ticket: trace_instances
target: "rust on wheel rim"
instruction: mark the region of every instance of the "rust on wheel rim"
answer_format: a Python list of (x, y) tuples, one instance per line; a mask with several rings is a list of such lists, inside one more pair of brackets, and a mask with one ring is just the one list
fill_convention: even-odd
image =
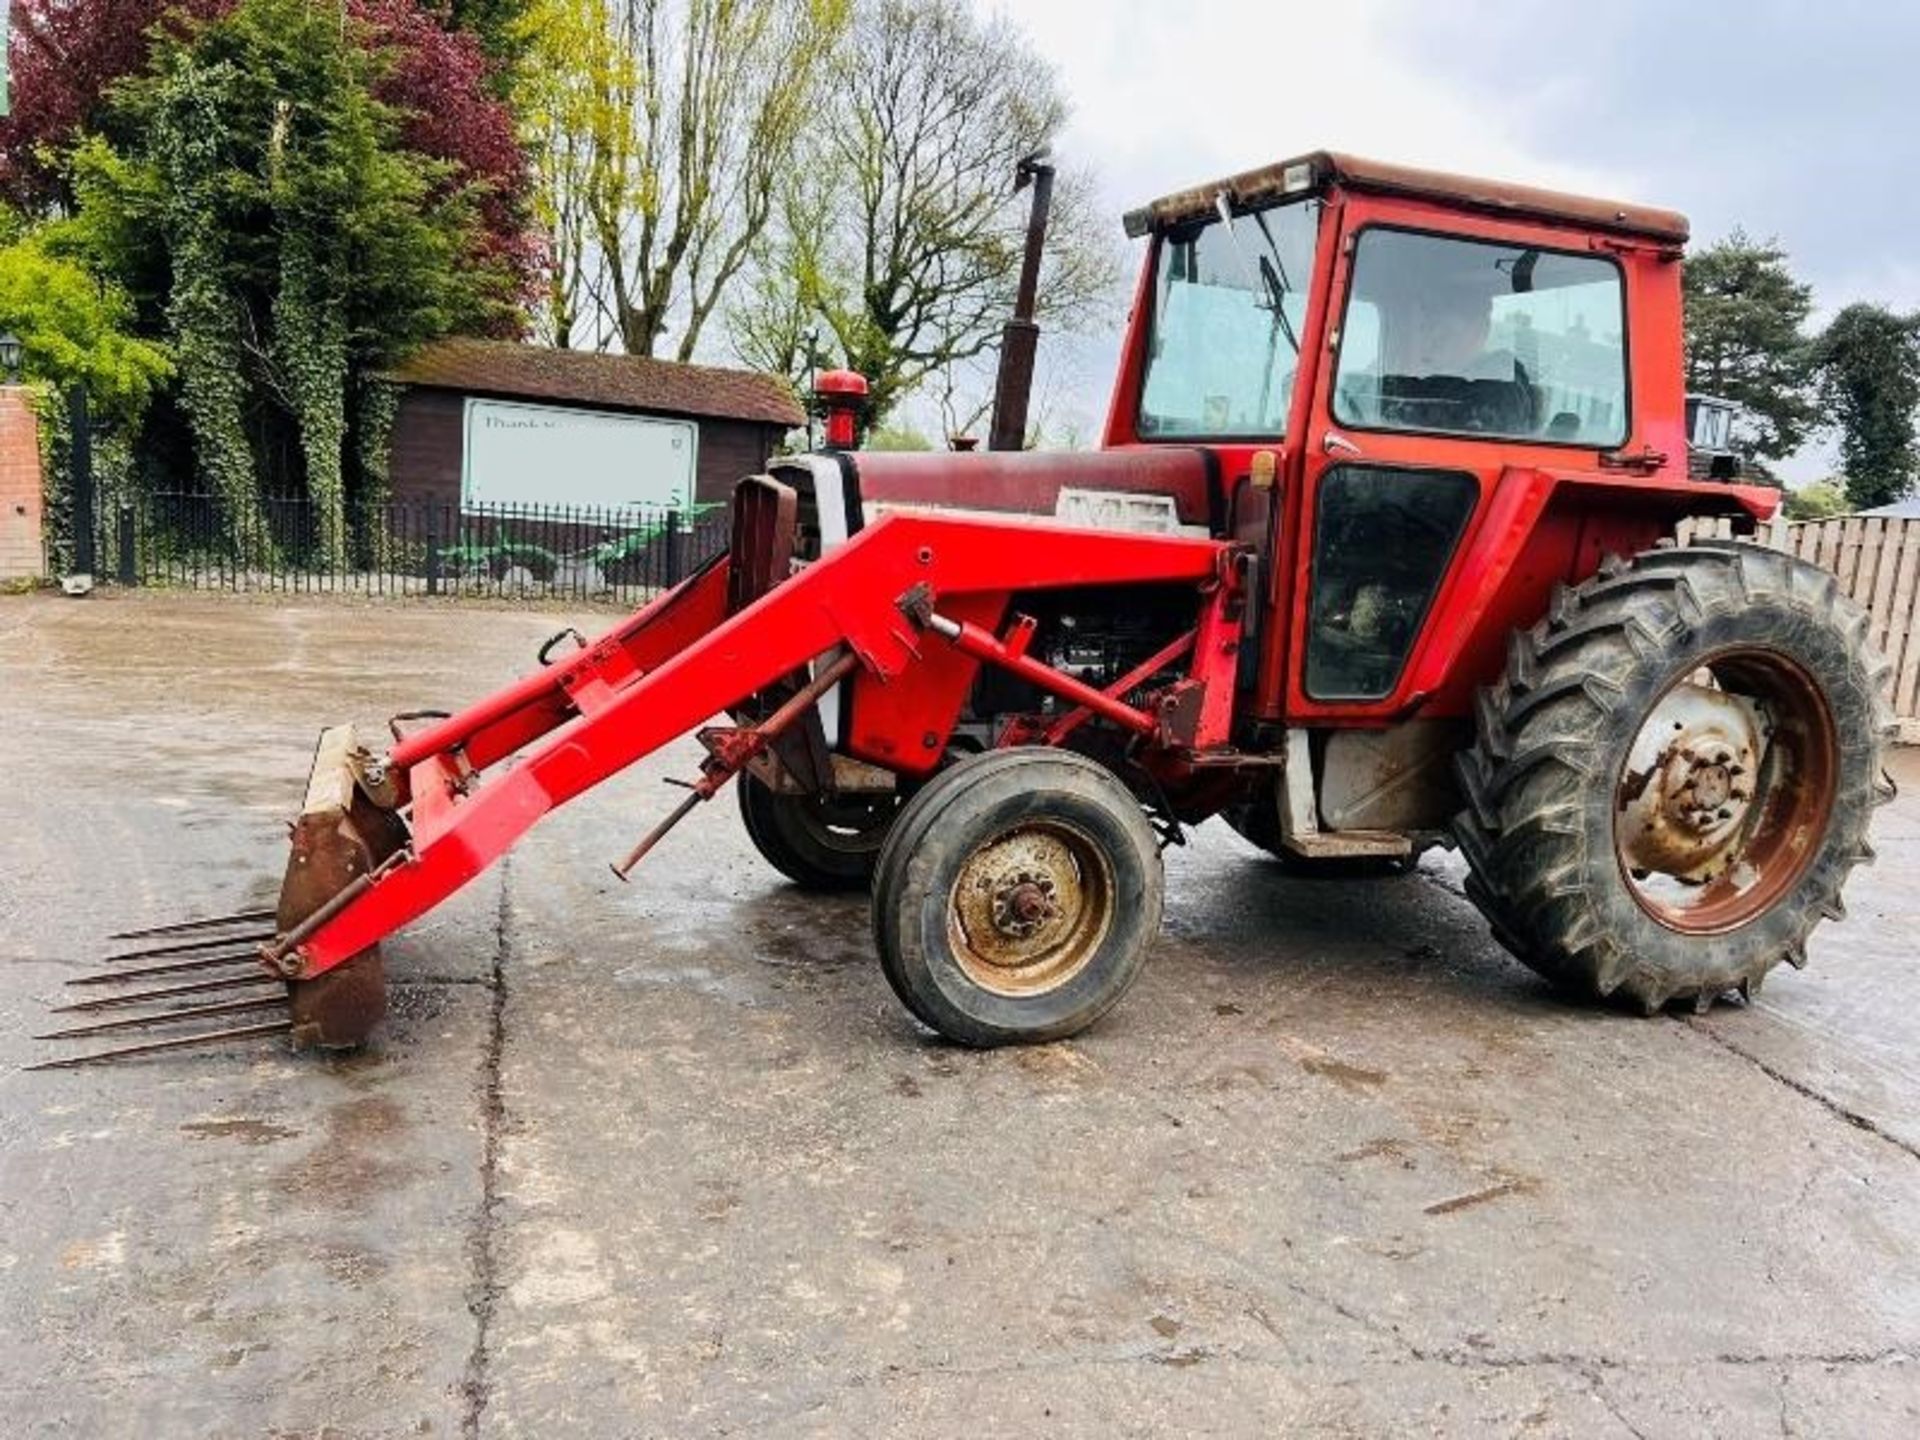
[(1683, 934), (1716, 934), (1734, 930), (1765, 913), (1800, 880), (1824, 837), (1837, 789), (1838, 758), (1835, 725), (1825, 697), (1803, 668), (1781, 653), (1758, 647), (1735, 647), (1717, 652), (1665, 688), (1636, 734), (1616, 780), (1613, 822), (1614, 847), (1622, 875), (1639, 906), (1660, 923)]
[(948, 897), (947, 929), (955, 959), (969, 979), (986, 990), (1008, 997), (1027, 998), (1059, 988), (1085, 968), (1112, 927), (1115, 898), (1113, 870), (1100, 846), (1083, 831), (1065, 822), (1050, 819), (1023, 823), (979, 845), (963, 863)]

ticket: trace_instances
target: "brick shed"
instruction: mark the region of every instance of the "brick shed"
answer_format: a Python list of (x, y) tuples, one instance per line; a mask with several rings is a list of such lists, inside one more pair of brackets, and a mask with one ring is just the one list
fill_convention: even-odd
[(804, 414), (784, 380), (763, 374), (629, 356), (553, 349), (509, 342), (455, 339), (428, 347), (385, 377), (403, 388), (390, 447), (392, 492), (396, 501), (585, 505), (725, 500), (740, 477), (759, 471), (790, 430), (804, 423)]

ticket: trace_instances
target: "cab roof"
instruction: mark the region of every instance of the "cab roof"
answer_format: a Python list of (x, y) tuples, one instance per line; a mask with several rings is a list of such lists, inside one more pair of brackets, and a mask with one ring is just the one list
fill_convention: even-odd
[(1162, 197), (1124, 217), (1128, 235), (1136, 237), (1214, 213), (1218, 196), (1224, 191), (1235, 209), (1250, 209), (1290, 196), (1337, 186), (1355, 191), (1412, 198), (1507, 217), (1550, 222), (1644, 238), (1679, 245), (1690, 237), (1687, 218), (1673, 211), (1418, 168), (1322, 150), (1285, 160)]

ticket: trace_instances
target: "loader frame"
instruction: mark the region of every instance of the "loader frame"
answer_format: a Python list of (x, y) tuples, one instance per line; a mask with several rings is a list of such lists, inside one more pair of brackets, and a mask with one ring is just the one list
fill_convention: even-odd
[[(1228, 756), (1241, 598), (1233, 545), (1213, 540), (1053, 529), (982, 519), (899, 513), (880, 519), (829, 555), (786, 577), (745, 575), (745, 567), (774, 550), (765, 531), (791, 506), (778, 483), (758, 476), (742, 484), (731, 550), (594, 642), (510, 688), (396, 742), (378, 779), (407, 823), (408, 841), (268, 948), (268, 959), (287, 979), (310, 981), (365, 953), (478, 876), (543, 816), (722, 711), (733, 710), (810, 665), (848, 652), (897, 714), (911, 716), (906, 745), (892, 741), (857, 756), (912, 775), (938, 766), (968, 689), (983, 662), (1012, 669), (1075, 707), (1058, 724), (1072, 729), (1081, 711), (1117, 722), (1180, 763), (1204, 765)], [(1149, 582), (1190, 584), (1203, 621), (1183, 648), (1189, 664), (1179, 694), (1154, 713), (1125, 705), (1123, 686), (1099, 690), (1027, 656), (1018, 622), (1004, 639), (993, 632), (1012, 594), (1051, 588)], [(730, 777), (760, 749), (760, 729), (748, 725), (731, 748), (709, 730), (710, 767)]]

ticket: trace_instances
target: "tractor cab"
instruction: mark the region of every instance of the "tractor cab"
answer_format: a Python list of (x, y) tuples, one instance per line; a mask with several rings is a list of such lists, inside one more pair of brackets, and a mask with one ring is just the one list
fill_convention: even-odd
[[(1462, 713), (1497, 661), (1513, 615), (1539, 612), (1552, 585), (1590, 574), (1605, 548), (1627, 553), (1651, 545), (1700, 500), (1685, 491), (1689, 450), (1681, 361), (1681, 258), (1688, 223), (1676, 213), (1317, 152), (1166, 196), (1126, 216), (1128, 234), (1149, 241), (1103, 443), (1112, 451), (1204, 449), (1220, 475), (1222, 534), (1259, 550), (1268, 603), (1260, 636), (1255, 710), (1276, 720), (1335, 725)], [(1728, 512), (1765, 513), (1765, 498), (1722, 495)]]

